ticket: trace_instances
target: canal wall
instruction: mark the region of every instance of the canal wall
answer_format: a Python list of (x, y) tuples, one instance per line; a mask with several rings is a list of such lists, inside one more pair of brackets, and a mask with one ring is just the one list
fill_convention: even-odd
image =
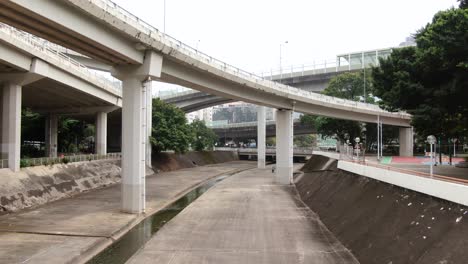
[(368, 177), (338, 169), (338, 161), (328, 157), (314, 155), (302, 169), (304, 174), (295, 179), (296, 187), (302, 199), (312, 210), (318, 214), (324, 223), (348, 249), (350, 249), (361, 263), (409, 263), (413, 264), (434, 263), (464, 263), (468, 257), (467, 245), (468, 241), (468, 207), (394, 185)]
[[(8, 169), (0, 169), (0, 214), (4, 214), (26, 208), (36, 206), (91, 190), (101, 188), (118, 183), (121, 179), (121, 171), (120, 160), (101, 160), (99, 161), (91, 161), (63, 164), (57, 164), (50, 166), (41, 166), (22, 168), (20, 172), (14, 173)], [(189, 152), (184, 154), (164, 153), (159, 154), (154, 157), (152, 162), (153, 166), (153, 170), (147, 168), (146, 174), (149, 175), (159, 171), (168, 171), (236, 160), (237, 156), (229, 152)]]

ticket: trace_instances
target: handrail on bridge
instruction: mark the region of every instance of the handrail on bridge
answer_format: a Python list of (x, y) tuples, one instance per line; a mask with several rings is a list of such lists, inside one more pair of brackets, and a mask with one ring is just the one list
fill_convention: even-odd
[[(178, 40), (167, 34), (160, 31), (110, 0), (87, 0), (98, 6), (108, 13), (117, 17), (150, 36), (163, 42), (163, 45), (170, 47), (190, 57), (195, 58), (213, 67), (238, 77), (250, 78), (252, 82), (268, 86), (272, 89), (282, 92), (287, 92), (299, 96), (321, 101), (336, 105), (367, 109), (382, 113), (389, 113), (376, 105), (372, 104), (341, 99), (321, 94), (313, 93), (298, 89), (293, 87), (269, 80), (263, 77), (243, 70), (220, 60), (214, 58)], [(409, 115), (405, 113), (394, 113), (402, 118), (409, 118)]]
[(1, 31), (18, 40), (32, 48), (38, 51), (46, 53), (49, 56), (55, 59), (59, 62), (80, 72), (88, 77), (90, 82), (94, 82), (99, 84), (107, 89), (112, 90), (116, 92), (121, 95), (122, 88), (120, 82), (114, 81), (107, 78), (94, 72), (84, 65), (68, 56), (64, 52), (59, 51), (62, 47), (56, 44), (55, 44), (26, 32), (20, 30), (6, 24), (0, 22), (0, 31)]

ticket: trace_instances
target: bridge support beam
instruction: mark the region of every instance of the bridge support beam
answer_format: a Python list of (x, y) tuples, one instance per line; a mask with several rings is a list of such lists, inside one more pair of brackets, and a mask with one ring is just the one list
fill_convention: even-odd
[(46, 116), (45, 133), (45, 149), (46, 153), (45, 153), (47, 157), (57, 157), (58, 135), (58, 115), (54, 114), (50, 114)]
[(399, 151), (399, 155), (402, 156), (413, 156), (413, 143), (414, 145), (413, 136), (413, 128), (411, 127), (400, 127), (399, 130), (399, 146), (400, 144)]
[(107, 153), (107, 113), (105, 112), (98, 112), (96, 115), (96, 139), (95, 146), (96, 154), (102, 155), (106, 155)]
[(8, 167), (15, 172), (19, 171), (20, 167), (20, 149), (21, 143), (20, 139), (21, 133), (21, 114), (22, 92), (22, 86), (11, 82), (8, 82), (3, 85), (2, 94), (2, 122), (1, 131), (2, 129), (1, 147), (2, 159), (8, 159)]
[(257, 123), (258, 121), (257, 130), (257, 152), (258, 168), (265, 168), (265, 163), (266, 155), (265, 150), (266, 152), (266, 107), (264, 106), (258, 106), (257, 111)]
[(147, 82), (156, 78), (160, 78), (162, 65), (162, 56), (152, 51), (146, 51), (143, 65), (139, 66), (131, 66), (115, 68), (112, 74), (122, 81), (123, 92), (122, 119), (122, 211), (129, 213), (142, 213), (145, 209), (145, 176), (146, 154), (146, 144), (148, 143), (147, 104)]
[(293, 120), (292, 116), (293, 112), (292, 110), (277, 110), (276, 113), (276, 182), (280, 184), (290, 184), (292, 179), (293, 173)]

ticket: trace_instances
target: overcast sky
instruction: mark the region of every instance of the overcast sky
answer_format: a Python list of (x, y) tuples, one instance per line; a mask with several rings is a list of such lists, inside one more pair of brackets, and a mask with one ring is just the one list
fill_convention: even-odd
[[(314, 60), (334, 59), (337, 54), (397, 46), (408, 36), (430, 22), (435, 12), (459, 5), (455, 0), (333, 0), (238, 0), (234, 1), (220, 0), (166, 0), (166, 33), (212, 56), (246, 70), (257, 73), (272, 68), (279, 69), (280, 43), (289, 41), (283, 48), (283, 68), (292, 65), (312, 64)], [(113, 0), (118, 4), (162, 31), (164, 18), (164, 0)]]

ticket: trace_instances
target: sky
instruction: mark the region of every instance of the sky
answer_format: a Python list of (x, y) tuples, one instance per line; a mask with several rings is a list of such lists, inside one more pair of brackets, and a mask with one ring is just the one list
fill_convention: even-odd
[[(272, 68), (280, 69), (280, 44), (288, 41), (281, 46), (282, 67), (286, 68), (292, 65), (310, 65), (315, 61), (334, 60), (337, 54), (398, 46), (406, 38), (430, 22), (435, 12), (459, 5), (455, 0), (322, 0), (238, 0), (234, 1), (220, 0), (166, 0), (165, 32), (187, 44), (211, 56), (248, 71), (256, 73), (267, 72)], [(119, 5), (160, 30), (164, 31), (164, 0), (113, 0)]]

